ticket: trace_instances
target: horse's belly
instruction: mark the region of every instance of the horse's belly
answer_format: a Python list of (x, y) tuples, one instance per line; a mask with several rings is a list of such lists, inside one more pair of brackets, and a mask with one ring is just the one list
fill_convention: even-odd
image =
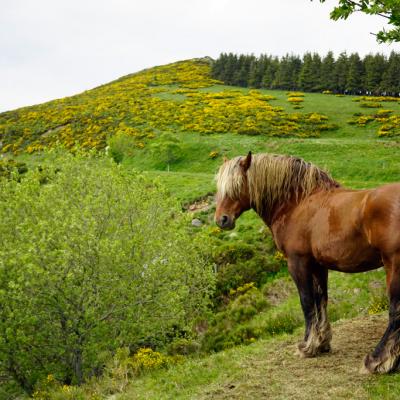
[(379, 251), (371, 247), (366, 243), (360, 243), (359, 239), (358, 241), (340, 241), (336, 242), (322, 243), (314, 247), (313, 251), (315, 259), (321, 264), (326, 266), (327, 268), (343, 272), (362, 272), (378, 268), (381, 266), (381, 257)]

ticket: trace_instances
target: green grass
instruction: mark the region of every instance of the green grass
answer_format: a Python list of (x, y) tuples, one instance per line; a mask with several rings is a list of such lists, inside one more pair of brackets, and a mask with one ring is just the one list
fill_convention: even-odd
[(238, 155), (245, 155), (248, 151), (259, 152), (267, 152), (279, 154), (288, 154), (301, 157), (329, 171), (333, 177), (346, 186), (354, 188), (365, 188), (399, 180), (400, 172), (400, 145), (394, 141), (373, 139), (356, 139), (330, 138), (308, 139), (270, 139), (255, 137), (246, 137), (230, 135), (216, 135), (203, 137), (193, 134), (182, 134), (183, 150), (181, 159), (170, 167), (170, 173), (161, 170), (156, 160), (143, 151), (138, 151), (135, 157), (125, 160), (124, 165), (145, 171), (151, 171), (152, 176), (159, 176), (171, 190), (172, 193), (176, 193), (181, 200), (185, 199), (186, 194), (179, 191), (188, 192), (188, 201), (193, 199), (192, 192), (198, 193), (199, 186), (204, 191), (200, 195), (215, 190), (213, 178), (222, 161), (221, 157), (214, 159), (208, 158), (209, 153), (215, 150), (229, 158)]

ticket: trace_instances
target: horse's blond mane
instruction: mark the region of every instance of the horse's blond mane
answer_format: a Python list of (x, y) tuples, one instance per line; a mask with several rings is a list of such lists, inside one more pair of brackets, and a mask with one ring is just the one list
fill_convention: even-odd
[[(263, 214), (266, 210), (270, 210), (277, 204), (290, 200), (294, 196), (298, 200), (307, 196), (319, 189), (324, 190), (329, 190), (340, 185), (327, 173), (314, 165), (299, 158), (288, 156), (265, 154), (257, 154), (252, 156), (251, 164), (247, 172), (247, 176), (250, 198), (258, 213)], [(238, 199), (242, 192), (244, 181), (243, 171), (239, 163), (242, 157), (237, 157), (233, 159), (225, 162), (221, 167), (217, 175), (217, 185), (219, 194), (223, 197), (227, 196), (233, 199)]]

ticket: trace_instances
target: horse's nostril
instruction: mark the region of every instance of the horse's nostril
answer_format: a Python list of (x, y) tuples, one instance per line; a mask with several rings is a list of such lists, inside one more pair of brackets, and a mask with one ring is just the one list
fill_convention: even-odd
[(229, 219), (227, 215), (223, 215), (221, 218), (221, 224), (224, 225), (228, 222), (228, 218)]

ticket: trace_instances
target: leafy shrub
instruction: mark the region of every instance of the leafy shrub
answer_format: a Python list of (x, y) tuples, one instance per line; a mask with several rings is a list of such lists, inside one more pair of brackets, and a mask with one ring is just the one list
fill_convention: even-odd
[(49, 181), (44, 185), (40, 183), (41, 174), (30, 170), (19, 182), (0, 179), (0, 305), (0, 374), (16, 381), (27, 391), (32, 391), (35, 383), (51, 374), (62, 383), (80, 383), (89, 376), (100, 371), (104, 363), (104, 355), (124, 346), (133, 348), (162, 346), (184, 330), (190, 330), (194, 320), (205, 310), (213, 283), (213, 275), (207, 261), (203, 259), (203, 242), (200, 235), (191, 238), (186, 229), (187, 224), (174, 202), (166, 196), (163, 190), (135, 173), (128, 173), (109, 160), (86, 158), (77, 155), (60, 158), (57, 162), (59, 173), (48, 171)]
[(252, 342), (261, 335), (262, 331), (247, 324), (255, 315), (268, 307), (268, 303), (259, 290), (253, 287), (249, 290), (232, 301), (225, 310), (214, 315), (210, 323), (210, 325), (203, 338), (201, 343), (203, 351), (218, 351), (240, 344)]
[(163, 167), (167, 166), (168, 172), (171, 164), (179, 160), (182, 155), (182, 147), (180, 141), (177, 136), (170, 133), (165, 133), (160, 136), (158, 141), (152, 144), (151, 148), (152, 152), (156, 155), (157, 159), (161, 162)]
[(115, 356), (107, 362), (104, 373), (101, 380), (101, 388), (97, 391), (96, 383), (93, 379), (89, 384), (83, 387), (64, 385), (55, 379), (53, 375), (49, 375), (38, 383), (33, 394), (33, 398), (39, 400), (87, 400), (85, 399), (98, 400), (103, 399), (105, 393), (112, 394), (123, 392), (126, 387), (129, 383), (130, 379), (150, 371), (171, 366), (181, 361), (181, 357), (173, 357), (165, 355), (148, 348), (139, 349), (136, 354), (131, 355), (128, 348), (121, 348), (116, 351)]
[(27, 172), (28, 169), (26, 164), (22, 162), (18, 162), (12, 159), (0, 159), (0, 178), (3, 177), (10, 178), (12, 174), (12, 171), (16, 171), (18, 175), (21, 175)]
[(303, 322), (300, 313), (295, 313), (291, 310), (280, 310), (279, 312), (273, 313), (269, 316), (264, 324), (263, 329), (263, 333), (267, 335), (275, 335), (283, 333), (292, 333), (297, 327), (301, 326)]
[(116, 135), (109, 138), (107, 142), (108, 146), (106, 150), (109, 156), (117, 163), (121, 163), (125, 157), (132, 157), (134, 154), (135, 148), (137, 148), (137, 143), (135, 138), (124, 133), (120, 133)]
[(224, 297), (230, 294), (232, 290), (237, 290), (238, 287), (241, 287), (247, 283), (254, 282), (258, 286), (266, 282), (271, 275), (279, 270), (279, 265), (271, 260), (271, 257), (264, 255), (258, 255), (249, 260), (243, 261), (236, 260), (236, 263), (223, 265), (218, 271), (216, 289), (215, 295), (217, 299), (223, 300)]
[(200, 348), (200, 344), (196, 341), (192, 339), (186, 338), (178, 338), (168, 345), (168, 353), (172, 355), (187, 355), (191, 354), (196, 353), (198, 352)]

